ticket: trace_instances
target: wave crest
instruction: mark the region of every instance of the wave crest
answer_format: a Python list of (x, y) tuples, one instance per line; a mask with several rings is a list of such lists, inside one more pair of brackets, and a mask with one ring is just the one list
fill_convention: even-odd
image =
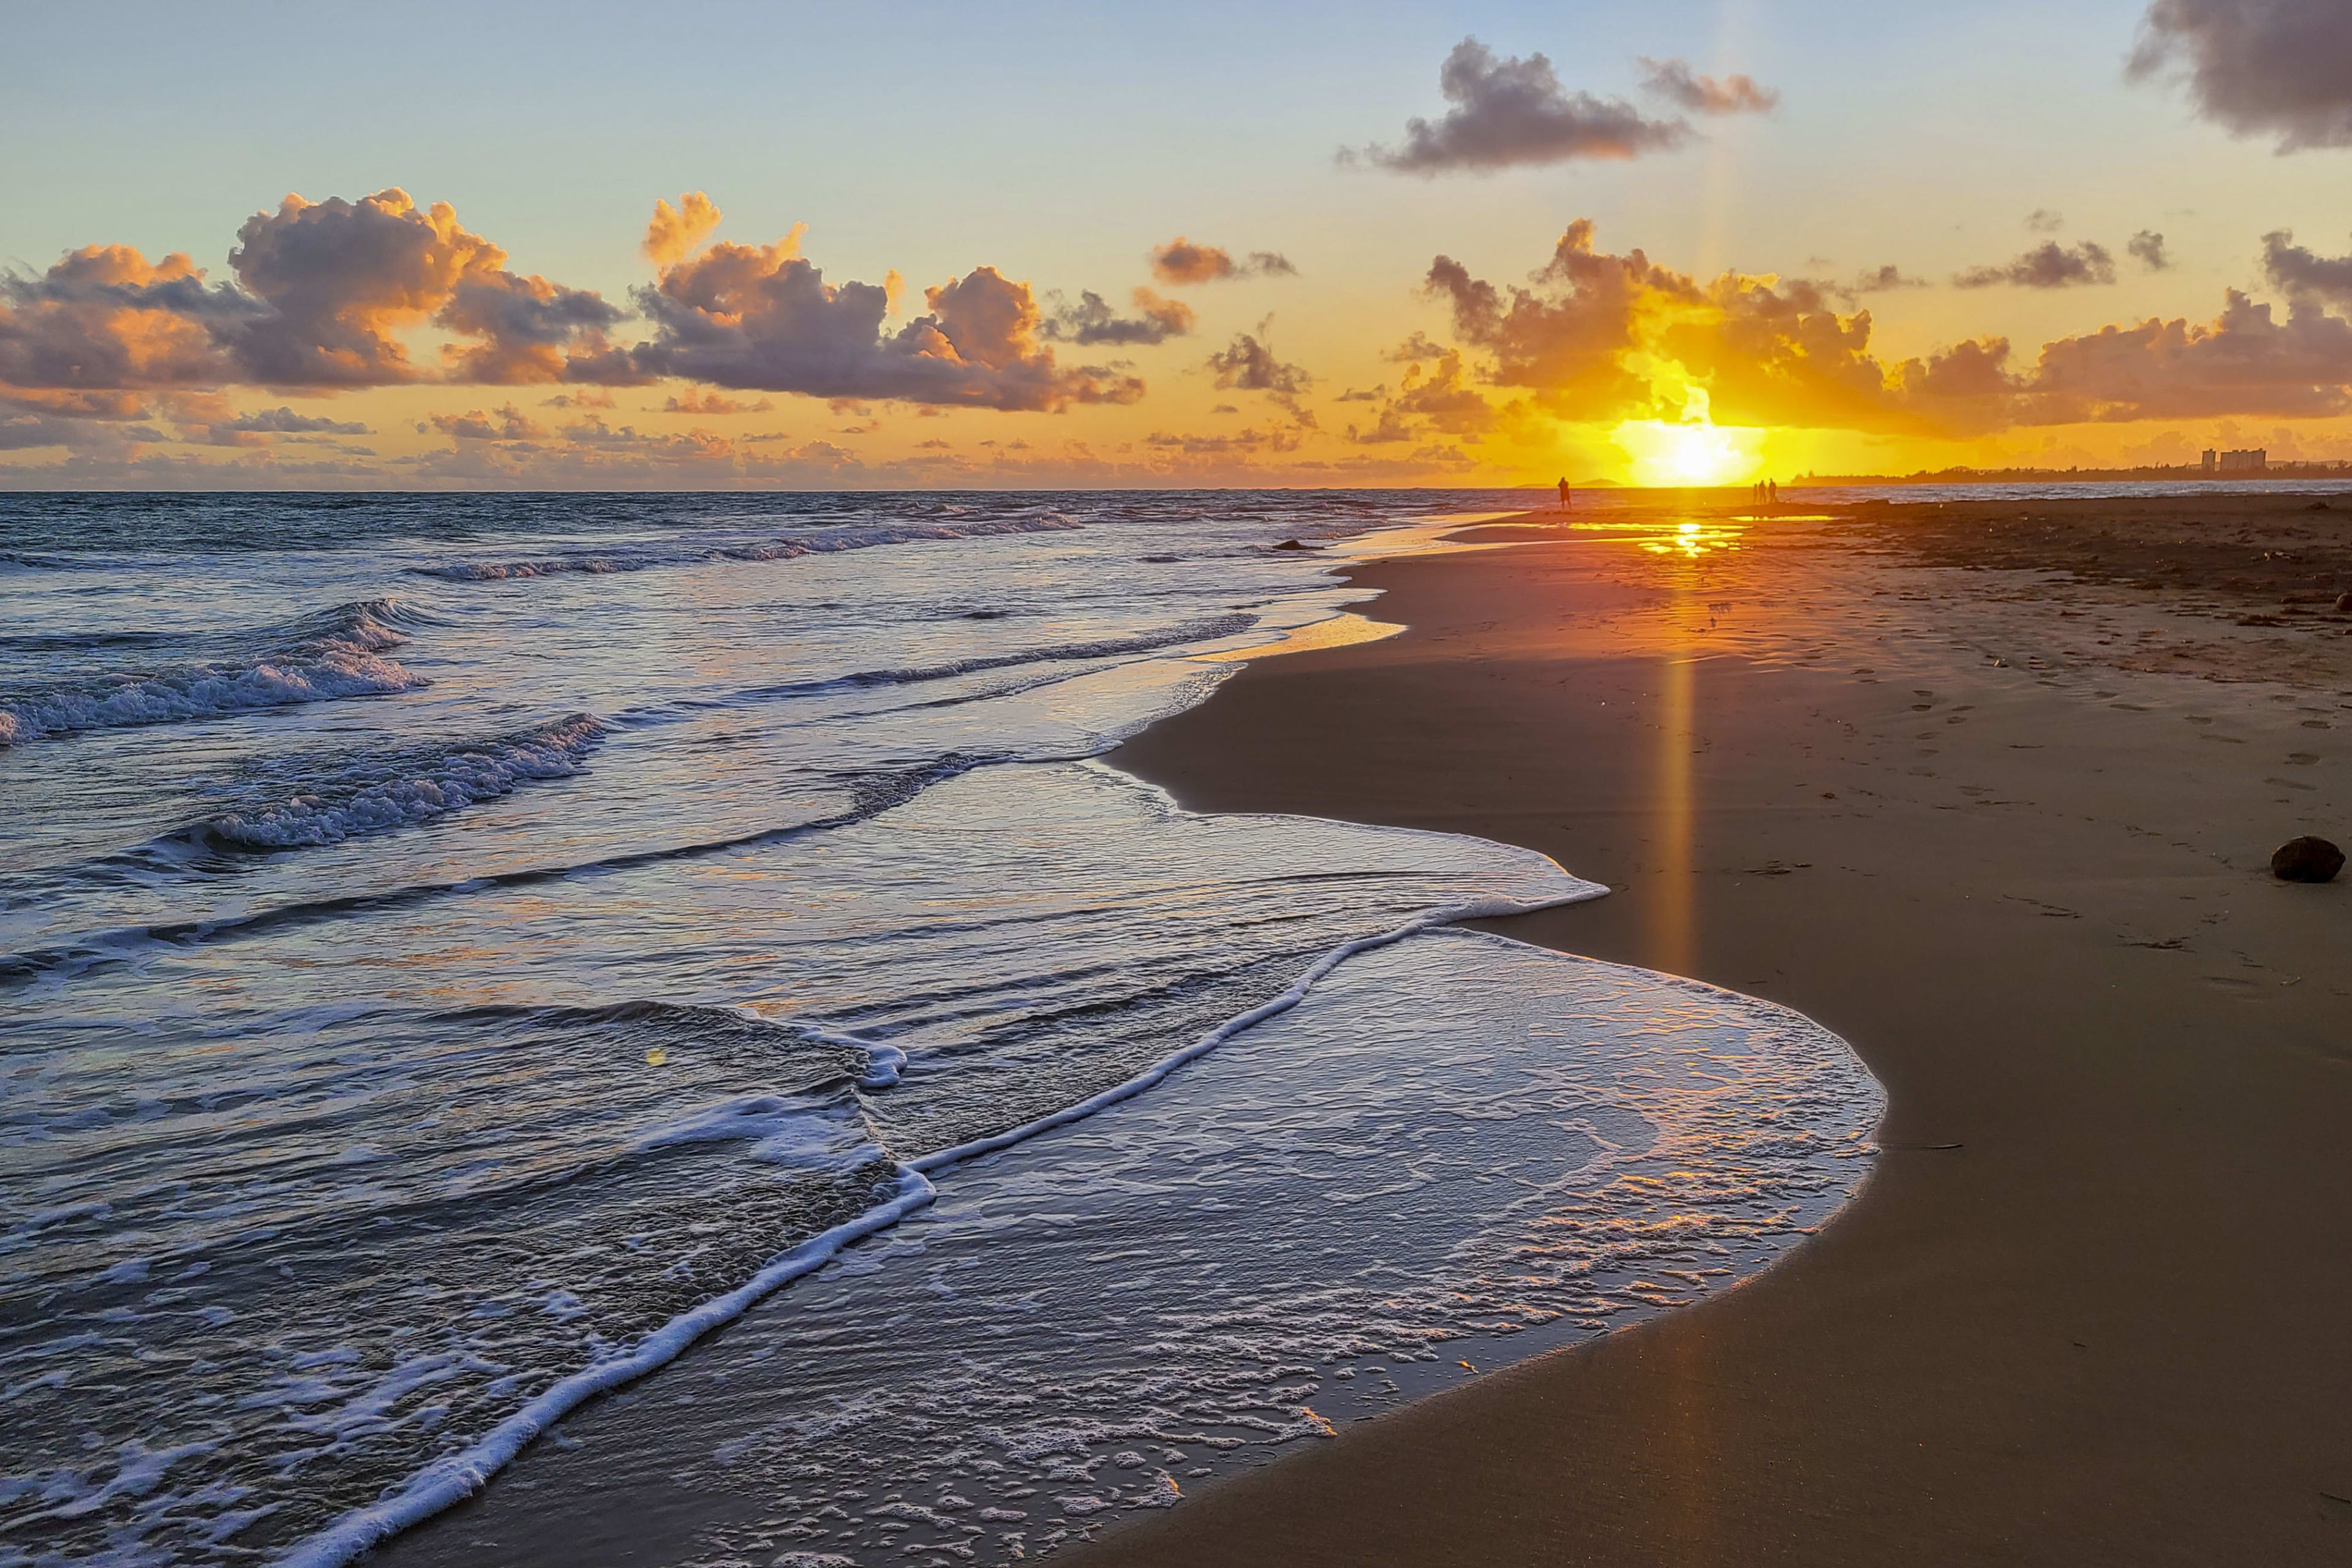
[(150, 670), (110, 672), (55, 681), (0, 697), (0, 746), (84, 731), (152, 724), (339, 698), (399, 692), (429, 683), (384, 654), (410, 640), (400, 623), (415, 616), (393, 600), (373, 599), (349, 604), (296, 621), (212, 658)]
[(355, 837), (425, 822), (481, 801), (505, 796), (523, 783), (568, 777), (579, 773), (583, 757), (606, 734), (606, 724), (590, 713), (576, 713), (546, 725), (392, 761), (390, 765), (350, 770), (328, 784), (245, 810), (220, 814), (187, 830), (186, 835), (220, 848), (268, 850), (330, 845)]

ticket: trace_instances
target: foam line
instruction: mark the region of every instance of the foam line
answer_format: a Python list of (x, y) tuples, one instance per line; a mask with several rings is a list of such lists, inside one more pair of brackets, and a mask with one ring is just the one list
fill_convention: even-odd
[(780, 1255), (743, 1285), (689, 1310), (647, 1335), (628, 1353), (592, 1365), (555, 1384), (467, 1448), (425, 1468), (399, 1491), (374, 1504), (347, 1513), (278, 1559), (278, 1568), (339, 1568), (370, 1547), (470, 1497), (527, 1445), (572, 1410), (596, 1395), (647, 1374), (673, 1360), (698, 1337), (735, 1319), (772, 1291), (822, 1266), (851, 1243), (887, 1226), (934, 1200), (935, 1189), (923, 1175), (901, 1166), (891, 1198)]
[[(346, 1514), (278, 1559), (274, 1568), (341, 1568), (368, 1548), (471, 1497), (532, 1440), (588, 1399), (656, 1371), (712, 1329), (733, 1321), (761, 1299), (825, 1263), (853, 1242), (887, 1228), (935, 1199), (931, 1173), (1029, 1140), (1139, 1094), (1257, 1023), (1298, 1005), (1316, 984), (1349, 958), (1463, 920), (1521, 914), (1597, 899), (1607, 888), (1570, 877), (1571, 889), (1554, 897), (1528, 901), (1492, 896), (1440, 909), (1386, 931), (1342, 943), (1323, 954), (1279, 995), (1229, 1020), (1128, 1079), (1076, 1104), (997, 1134), (929, 1153), (899, 1165), (892, 1197), (779, 1256), (742, 1286), (683, 1313), (639, 1341), (635, 1350), (563, 1378), (467, 1449), (429, 1465), (392, 1497)], [(877, 1053), (871, 1074), (894, 1079), (905, 1058), (897, 1048), (839, 1036)]]
[(1174, 1071), (1256, 1024), (1295, 1007), (1305, 999), (1314, 984), (1352, 956), (1395, 943), (1413, 935), (1465, 920), (1517, 915), (1589, 900), (1607, 894), (1607, 888), (1571, 878), (1573, 890), (1535, 901), (1490, 897), (1441, 909), (1387, 931), (1343, 943), (1321, 956), (1279, 995), (1229, 1020), (1126, 1081), (1022, 1126), (919, 1157), (908, 1167), (927, 1174), (1024, 1142), (1041, 1133), (1083, 1119), (1158, 1084)]

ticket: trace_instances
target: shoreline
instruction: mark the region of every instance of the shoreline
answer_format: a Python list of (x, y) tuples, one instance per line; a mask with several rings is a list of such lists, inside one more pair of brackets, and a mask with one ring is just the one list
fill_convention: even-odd
[[(2307, 636), (2289, 661), (2205, 658), (2152, 673), (2105, 657), (1995, 657), (1986, 638), (2051, 639), (2146, 647), (2167, 613), (2089, 588), (2013, 595), (2010, 561), (1890, 566), (1839, 542), (1755, 531), (1747, 549), (1679, 558), (1579, 540), (1360, 565), (1350, 579), (1385, 592), (1366, 613), (1408, 628), (1389, 640), (1264, 659), (1105, 758), (1201, 811), (1280, 811), (1469, 834), (1538, 850), (1617, 895), (1583, 907), (1477, 925), (1542, 946), (1681, 973), (1797, 1007), (1849, 1040), (1889, 1094), (1874, 1173), (1823, 1232), (1730, 1292), (1417, 1402), (1064, 1553), (1072, 1563), (1319, 1562), (2316, 1561), (2352, 1543), (2352, 1364), (2335, 1329), (2350, 1308), (2352, 1053), (2343, 1043), (2345, 889), (2272, 884), (2261, 861), (2276, 841), (2345, 823), (2343, 687), (2197, 679), (2344, 663)], [(1828, 586), (1842, 622), (1793, 641), (1770, 606)]]

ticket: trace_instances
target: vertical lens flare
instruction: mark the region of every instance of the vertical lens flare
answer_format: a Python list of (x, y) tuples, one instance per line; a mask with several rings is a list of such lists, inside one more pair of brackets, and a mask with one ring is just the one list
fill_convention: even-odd
[(1658, 719), (1652, 794), (1652, 844), (1656, 874), (1644, 928), (1646, 964), (1671, 973), (1690, 974), (1696, 964), (1694, 885), (1695, 788), (1693, 775), (1695, 686), (1698, 655), (1687, 631), (1690, 612), (1696, 600), (1698, 564), (1693, 553), (1675, 552), (1664, 564), (1674, 596), (1670, 638), (1660, 665), (1656, 710)]

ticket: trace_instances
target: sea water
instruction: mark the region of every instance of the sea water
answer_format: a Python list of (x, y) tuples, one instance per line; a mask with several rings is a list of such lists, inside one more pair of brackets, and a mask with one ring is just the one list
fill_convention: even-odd
[[(1089, 759), (1232, 675), (1231, 655), (1357, 602), (1315, 551), (1292, 550), (1496, 498), (1357, 493), (1104, 496), (13, 498), (0, 506), (0, 1563), (335, 1563), (464, 1495), (591, 1395), (660, 1369), (706, 1330), (760, 1304), (761, 1389), (688, 1464), (708, 1489), (772, 1493), (765, 1524), (694, 1551), (813, 1542), (853, 1562), (1024, 1552), (1375, 1406), (1326, 1390), (1381, 1390), (1454, 1339), (1602, 1325), (1734, 1279), (1817, 1223), (1859, 1180), (1877, 1090), (1838, 1041), (1777, 1007), (1444, 929), (1445, 921), (1598, 895), (1543, 857), (1473, 839), (1269, 816), (1198, 816)], [(877, 1488), (910, 1429), (955, 1459)], [(1153, 1237), (1190, 1261), (1133, 1287), (1132, 1245)], [(1042, 1382), (1019, 1356), (1089, 1346)], [(812, 1333), (856, 1353), (793, 1356)]]

